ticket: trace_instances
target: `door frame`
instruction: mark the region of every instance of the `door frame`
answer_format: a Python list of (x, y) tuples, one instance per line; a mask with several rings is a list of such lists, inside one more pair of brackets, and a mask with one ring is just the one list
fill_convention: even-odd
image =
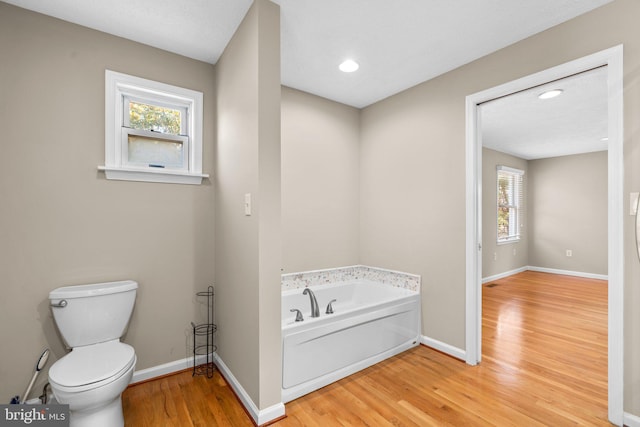
[(481, 362), (482, 294), (481, 290), (482, 262), (482, 217), (482, 143), (479, 131), (481, 127), (479, 104), (598, 67), (607, 66), (608, 100), (608, 315), (608, 414), (610, 422), (622, 426), (624, 417), (623, 396), (623, 368), (624, 254), (623, 224), (624, 216), (623, 192), (624, 172), (623, 139), (623, 46), (619, 45), (582, 58), (467, 96), (466, 101), (466, 278), (465, 362), (473, 366)]

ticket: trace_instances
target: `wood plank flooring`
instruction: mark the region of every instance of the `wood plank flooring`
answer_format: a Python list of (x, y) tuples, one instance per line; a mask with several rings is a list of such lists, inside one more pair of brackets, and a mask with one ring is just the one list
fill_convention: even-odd
[[(599, 426), (610, 425), (607, 420), (607, 283), (603, 281), (531, 272), (525, 272), (483, 286), (483, 361), (475, 367), (426, 347), (420, 346), (287, 404), (287, 417), (271, 425), (276, 427), (315, 426)], [(237, 401), (231, 389), (216, 370), (214, 378), (192, 377), (189, 371), (130, 387), (123, 393), (123, 408), (127, 427), (164, 426), (253, 426), (252, 421)]]

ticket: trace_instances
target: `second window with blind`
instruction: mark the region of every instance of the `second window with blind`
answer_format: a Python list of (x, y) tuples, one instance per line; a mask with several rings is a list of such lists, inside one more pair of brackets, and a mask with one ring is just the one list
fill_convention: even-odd
[(497, 166), (497, 243), (504, 243), (516, 242), (520, 240), (523, 216), (524, 194), (523, 178), (525, 171), (505, 166)]

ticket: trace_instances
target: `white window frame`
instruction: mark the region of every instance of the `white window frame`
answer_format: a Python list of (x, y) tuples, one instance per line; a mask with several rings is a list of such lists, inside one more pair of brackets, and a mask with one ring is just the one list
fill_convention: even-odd
[[(188, 184), (201, 184), (203, 178), (210, 177), (202, 172), (203, 96), (200, 92), (112, 71), (106, 69), (105, 76), (105, 165), (97, 168), (105, 172), (107, 179), (152, 182)], [(153, 136), (160, 139), (181, 141), (185, 151), (183, 168), (162, 168), (146, 165), (130, 164), (128, 160), (128, 134), (141, 135), (146, 136)], [(184, 110), (181, 135), (174, 135), (136, 130), (128, 128), (128, 120), (124, 113), (124, 103), (127, 99)]]
[[(519, 242), (521, 237), (522, 222), (523, 214), (522, 212), (524, 199), (524, 171), (522, 170), (500, 165), (498, 165), (496, 169), (496, 234), (497, 244), (505, 244)], [(509, 236), (505, 238), (500, 238), (499, 233), (499, 210), (501, 207), (499, 199), (499, 190), (500, 192), (499, 177), (501, 172), (509, 175), (515, 178), (519, 178), (519, 183), (514, 182), (513, 195), (513, 204), (504, 206), (511, 209), (515, 209), (516, 213), (514, 221), (509, 221)]]

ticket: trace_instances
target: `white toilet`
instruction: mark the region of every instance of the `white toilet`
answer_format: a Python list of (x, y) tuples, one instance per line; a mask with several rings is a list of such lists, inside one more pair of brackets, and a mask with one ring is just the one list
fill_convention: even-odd
[(56, 324), (66, 344), (72, 351), (54, 363), (49, 370), (49, 380), (54, 396), (59, 403), (69, 404), (70, 414), (70, 427), (116, 427), (124, 425), (121, 398), (122, 393), (129, 383), (132, 377), (136, 361), (135, 351), (130, 345), (120, 342), (120, 337), (125, 333), (134, 305), (138, 284), (133, 281), (112, 282), (86, 285), (60, 287), (50, 292), (49, 296), (51, 307)]

